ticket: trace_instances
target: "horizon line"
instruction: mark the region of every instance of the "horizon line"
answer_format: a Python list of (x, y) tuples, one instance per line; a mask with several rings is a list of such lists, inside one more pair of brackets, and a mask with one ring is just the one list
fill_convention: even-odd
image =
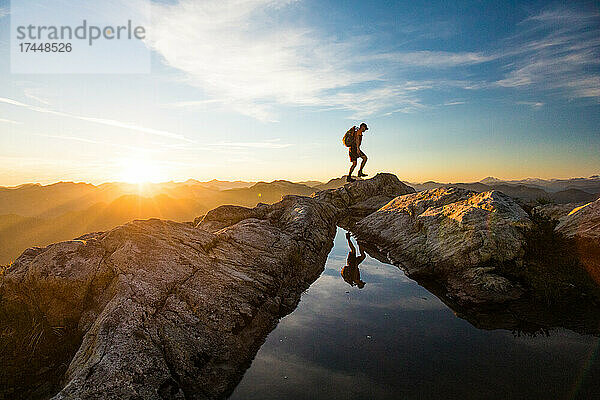
[[(97, 187), (102, 185), (111, 184), (121, 184), (142, 186), (147, 185), (178, 184), (183, 184), (189, 181), (195, 181), (198, 183), (209, 183), (213, 181), (233, 183), (245, 183), (254, 184), (263, 182), (266, 183), (272, 183), (278, 181), (285, 181), (293, 183), (298, 183), (314, 181), (315, 182), (326, 183), (332, 180), (343, 178), (347, 175), (343, 175), (330, 178), (325, 181), (315, 178), (299, 179), (295, 180), (282, 178), (270, 180), (256, 179), (249, 180), (239, 179), (230, 180), (230, 179), (213, 178), (209, 180), (200, 180), (192, 177), (182, 180), (174, 179), (166, 181), (154, 182), (132, 182), (112, 180), (95, 183), (83, 180), (79, 181), (73, 180), (59, 180), (46, 183), (38, 182), (26, 182), (15, 185), (0, 185), (0, 188), (9, 189), (16, 189), (28, 185), (45, 187), (63, 183), (80, 184), (84, 184)], [(496, 176), (488, 175), (479, 180), (458, 180), (445, 182), (440, 180), (430, 179), (420, 181), (402, 180), (398, 175), (391, 172), (378, 172), (381, 173), (389, 173), (397, 176), (401, 182), (415, 184), (422, 184), (432, 182), (446, 184), (475, 183), (480, 183), (489, 178), (504, 182), (532, 180), (552, 181), (561, 180), (590, 179), (600, 179), (600, 173), (590, 175), (586, 177), (579, 176), (544, 178), (528, 176), (528, 177), (517, 178), (513, 177), (509, 178), (500, 178)], [(378, 174), (375, 174), (367, 179), (370, 179)]]

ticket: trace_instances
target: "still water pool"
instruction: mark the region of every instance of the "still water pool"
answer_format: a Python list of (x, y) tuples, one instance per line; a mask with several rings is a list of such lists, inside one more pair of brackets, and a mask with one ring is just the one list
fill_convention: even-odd
[(340, 271), (346, 262), (348, 247), (343, 230), (338, 229), (334, 245), (322, 274), (303, 295), (297, 309), (282, 319), (276, 329), (271, 332), (230, 399), (441, 399), (458, 398), (481, 399), (595, 399), (600, 399), (600, 363), (598, 359), (599, 337), (583, 335), (561, 328), (550, 329), (549, 335), (522, 335), (503, 329), (483, 330), (456, 316), (449, 307), (394, 266), (382, 263), (368, 256), (359, 266), (364, 287), (351, 286), (343, 280)]

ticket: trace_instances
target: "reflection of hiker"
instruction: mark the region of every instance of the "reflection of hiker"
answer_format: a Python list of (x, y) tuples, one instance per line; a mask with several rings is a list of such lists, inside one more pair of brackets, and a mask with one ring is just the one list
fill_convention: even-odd
[(347, 257), (347, 265), (344, 266), (341, 271), (341, 275), (346, 282), (352, 286), (357, 285), (361, 290), (365, 284), (360, 278), (360, 271), (358, 267), (361, 262), (366, 258), (366, 256), (361, 248), (359, 243), (359, 246), (360, 255), (357, 258), (356, 250), (350, 238), (350, 232), (346, 232), (346, 237), (350, 250)]
[(362, 171), (367, 161), (367, 155), (360, 149), (363, 133), (368, 129), (367, 125), (363, 121), (357, 129), (355, 125), (345, 133), (343, 141), (346, 146), (349, 147), (349, 157), (352, 164), (347, 177), (347, 181), (352, 182), (356, 180), (351, 176), (357, 164), (357, 159), (362, 158), (361, 164), (357, 176), (360, 177), (368, 176)]

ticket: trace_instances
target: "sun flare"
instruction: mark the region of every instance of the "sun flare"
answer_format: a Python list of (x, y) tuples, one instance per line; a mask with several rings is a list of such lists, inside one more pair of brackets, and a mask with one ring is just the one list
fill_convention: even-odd
[(134, 158), (135, 159), (123, 160), (121, 163), (121, 172), (119, 178), (120, 181), (137, 184), (152, 183), (158, 183), (166, 180), (164, 172), (159, 167), (156, 163), (146, 159)]

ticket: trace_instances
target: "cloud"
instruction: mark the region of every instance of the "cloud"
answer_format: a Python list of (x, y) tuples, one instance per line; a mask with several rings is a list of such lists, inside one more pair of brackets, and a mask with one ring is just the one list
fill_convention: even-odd
[(262, 142), (226, 142), (212, 143), (208, 143), (207, 146), (211, 146), (231, 148), (233, 147), (246, 148), (254, 148), (277, 149), (285, 148), (293, 146), (292, 144), (278, 143), (275, 141), (266, 141)]
[(398, 84), (394, 85), (390, 84), (379, 87), (357, 91), (349, 90), (338, 91), (337, 93), (329, 95), (323, 95), (319, 98), (314, 100), (312, 105), (334, 109), (341, 109), (353, 112), (348, 118), (353, 119), (361, 119), (375, 114), (385, 110), (389, 110), (382, 115), (390, 115), (394, 113), (411, 113), (428, 107), (416, 97), (415, 92), (423, 89), (423, 85), (415, 85), (414, 81), (403, 84)]
[(537, 110), (544, 106), (545, 103), (541, 102), (522, 101), (518, 101), (517, 104), (530, 106), (532, 108)]
[(139, 146), (129, 146), (116, 143), (112, 142), (99, 141), (82, 137), (74, 136), (59, 135), (43, 134), (32, 134), (36, 136), (69, 141), (75, 141), (85, 143), (98, 145), (115, 147), (125, 149), (132, 151), (141, 151), (139, 150), (149, 151), (148, 149), (144, 149)]
[(497, 81), (495, 85), (508, 88), (533, 88), (544, 91), (553, 91), (569, 98), (591, 98), (600, 99), (600, 32), (599, 13), (585, 13), (564, 9), (546, 10), (527, 19), (521, 24), (524, 29), (521, 33), (510, 40), (514, 42), (504, 56), (511, 61), (507, 66), (508, 71), (504, 78)]
[(270, 0), (241, 1), (237, 0), (211, 0), (200, 2), (183, 0), (176, 4), (166, 5), (155, 4), (153, 14), (156, 18), (148, 44), (161, 55), (167, 64), (186, 73), (188, 83), (203, 89), (211, 96), (219, 99), (228, 106), (242, 113), (264, 120), (271, 120), (275, 117), (270, 112), (272, 104), (313, 104), (323, 91), (345, 87), (377, 79), (380, 75), (370, 72), (359, 72), (340, 67), (340, 60), (347, 59), (348, 44), (321, 39), (309, 29), (270, 22), (269, 15), (282, 6), (281, 2)]
[(50, 104), (49, 100), (43, 98), (42, 91), (41, 89), (33, 88), (28, 88), (24, 89), (24, 95), (29, 98), (45, 105), (49, 105)]
[(382, 112), (412, 112), (425, 107), (415, 96), (415, 92), (427, 88), (385, 78), (386, 69), (404, 67), (444, 68), (476, 64), (492, 60), (495, 56), (474, 52), (461, 52), (457, 53), (436, 51), (386, 52), (373, 53), (374, 37), (356, 36), (346, 41), (335, 40), (314, 29), (282, 22), (271, 15), (294, 2), (279, 2), (272, 0), (254, 0), (242, 2), (238, 0), (212, 0), (201, 2), (182, 0), (175, 4), (154, 4), (153, 15), (157, 17), (147, 44), (161, 55), (167, 65), (184, 72), (188, 83), (202, 89), (209, 97), (204, 100), (180, 102), (168, 105), (172, 107), (205, 107), (209, 105), (228, 108), (264, 121), (277, 121), (273, 110), (276, 105), (296, 105), (326, 109), (349, 110), (352, 118), (367, 116)]
[(10, 12), (8, 8), (0, 7), (0, 18), (4, 17), (10, 14)]
[(487, 62), (497, 59), (499, 55), (489, 54), (491, 55), (485, 55), (481, 53), (473, 52), (460, 52), (456, 53), (436, 51), (416, 51), (412, 52), (396, 52), (363, 56), (365, 59), (382, 61), (383, 60), (398, 63), (407, 66), (420, 66), (432, 68), (447, 67), (452, 67), (476, 64)]
[(200, 107), (202, 107), (207, 105), (208, 104), (221, 103), (225, 102), (225, 100), (217, 99), (206, 99), (206, 100), (184, 101), (177, 102), (173, 103), (165, 104), (166, 107), (175, 108)]
[(153, 129), (125, 122), (102, 118), (83, 116), (57, 111), (47, 108), (30, 105), (12, 99), (0, 97), (0, 103), (4, 103), (23, 108), (33, 111), (73, 119), (105, 125), (134, 131), (154, 135), (180, 140), (193, 143), (193, 141), (180, 134), (174, 133), (168, 131)]
[(540, 13), (527, 18), (524, 22), (533, 21), (537, 21), (545, 23), (565, 23), (572, 24), (585, 23), (596, 20), (600, 17), (600, 13), (585, 13), (580, 11), (561, 8), (551, 9), (545, 10)]
[[(182, 0), (169, 4), (153, 4), (154, 23), (147, 44), (161, 56), (165, 64), (183, 72), (186, 83), (202, 89), (205, 99), (173, 103), (166, 106), (181, 108), (217, 107), (235, 111), (263, 121), (277, 121), (276, 106), (283, 105), (313, 107), (318, 110), (345, 110), (350, 118), (415, 112), (431, 107), (423, 99), (422, 92), (453, 88), (469, 90), (486, 90), (533, 87), (540, 90), (555, 90), (572, 98), (599, 98), (600, 86), (597, 75), (599, 35), (597, 14), (555, 9), (536, 14), (518, 24), (518, 34), (498, 43), (499, 49), (479, 49), (455, 52), (424, 49), (402, 51), (381, 49), (376, 36), (356, 35), (342, 41), (331, 37), (315, 28), (300, 25), (295, 19), (282, 17), (294, 12), (295, 1), (255, 0), (209, 0), (201, 2)], [(463, 74), (469, 79), (457, 79), (467, 67), (484, 64), (476, 73)], [(431, 78), (426, 81), (413, 79), (421, 76), (424, 69), (432, 71)], [(504, 76), (494, 81), (488, 77), (499, 72)]]
[(22, 124), (22, 122), (12, 120), (1, 118), (0, 117), (0, 122), (4, 123), (15, 124)]

